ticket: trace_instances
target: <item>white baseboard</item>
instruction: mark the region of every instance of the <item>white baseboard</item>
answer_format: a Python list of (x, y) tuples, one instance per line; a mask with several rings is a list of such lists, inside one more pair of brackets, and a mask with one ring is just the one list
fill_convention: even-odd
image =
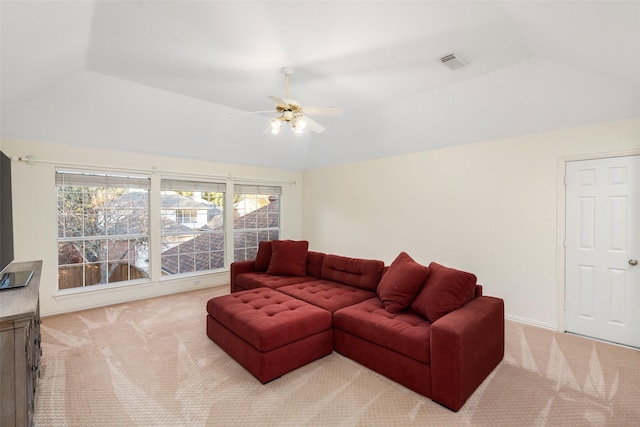
[(507, 314), (505, 314), (505, 319), (520, 323), (538, 327), (555, 331), (558, 331), (558, 326), (555, 324), (548, 323), (526, 318), (521, 317)]
[(68, 293), (62, 292), (52, 296), (56, 303), (41, 308), (41, 317), (44, 317), (128, 302), (143, 299), (158, 297), (201, 289), (219, 287), (229, 288), (228, 272), (224, 274), (215, 274), (204, 278), (189, 278), (164, 281), (160, 283), (156, 282), (151, 282), (108, 288), (97, 288)]

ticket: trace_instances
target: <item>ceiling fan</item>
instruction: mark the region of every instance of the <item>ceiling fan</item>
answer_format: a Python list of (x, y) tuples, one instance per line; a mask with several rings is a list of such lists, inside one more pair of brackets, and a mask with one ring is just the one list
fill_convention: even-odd
[(285, 77), (286, 89), (286, 98), (282, 98), (274, 96), (268, 96), (275, 104), (275, 111), (269, 111), (280, 114), (271, 121), (271, 132), (278, 135), (284, 123), (289, 123), (295, 134), (302, 134), (307, 126), (312, 131), (316, 133), (323, 133), (326, 129), (308, 116), (309, 113), (315, 115), (338, 115), (342, 114), (342, 109), (338, 107), (302, 107), (298, 101), (289, 98), (289, 79), (293, 72), (292, 68), (286, 67), (281, 69)]

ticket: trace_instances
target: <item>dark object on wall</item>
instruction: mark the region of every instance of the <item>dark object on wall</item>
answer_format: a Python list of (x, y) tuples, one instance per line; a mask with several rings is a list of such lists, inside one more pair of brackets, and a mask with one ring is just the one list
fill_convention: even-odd
[(12, 197), (11, 174), (11, 159), (0, 151), (0, 273), (14, 260), (13, 226), (12, 219)]

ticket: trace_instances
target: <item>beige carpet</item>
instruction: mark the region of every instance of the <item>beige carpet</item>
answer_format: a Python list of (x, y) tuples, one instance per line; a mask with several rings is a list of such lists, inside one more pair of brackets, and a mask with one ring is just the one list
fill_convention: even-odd
[(559, 426), (640, 426), (640, 352), (630, 349), (511, 322), (506, 323), (506, 358), (459, 411), (455, 413), (335, 353), (288, 374), (263, 386), (207, 338), (205, 331), (205, 305), (208, 298), (226, 293), (226, 287), (186, 293), (45, 318), (42, 327), (43, 343), (42, 372), (37, 396), (35, 418), (37, 426), (409, 426)]

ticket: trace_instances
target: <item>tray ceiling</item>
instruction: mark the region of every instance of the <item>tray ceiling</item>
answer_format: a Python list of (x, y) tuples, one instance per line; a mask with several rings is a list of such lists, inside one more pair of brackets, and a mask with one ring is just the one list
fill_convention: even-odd
[[(469, 1), (375, 1), (369, 2), (283, 1), (50, 1), (1, 1), (1, 136), (298, 170), (369, 159), (640, 116), (640, 2), (581, 1), (571, 2)], [(312, 116), (328, 130), (322, 134), (268, 133), (270, 115), (237, 114), (273, 108), (267, 95), (285, 96), (281, 67), (294, 67), (290, 96), (305, 105), (338, 105), (345, 111), (340, 117)], [(469, 60), (469, 66), (451, 72), (438, 59), (454, 50)]]

